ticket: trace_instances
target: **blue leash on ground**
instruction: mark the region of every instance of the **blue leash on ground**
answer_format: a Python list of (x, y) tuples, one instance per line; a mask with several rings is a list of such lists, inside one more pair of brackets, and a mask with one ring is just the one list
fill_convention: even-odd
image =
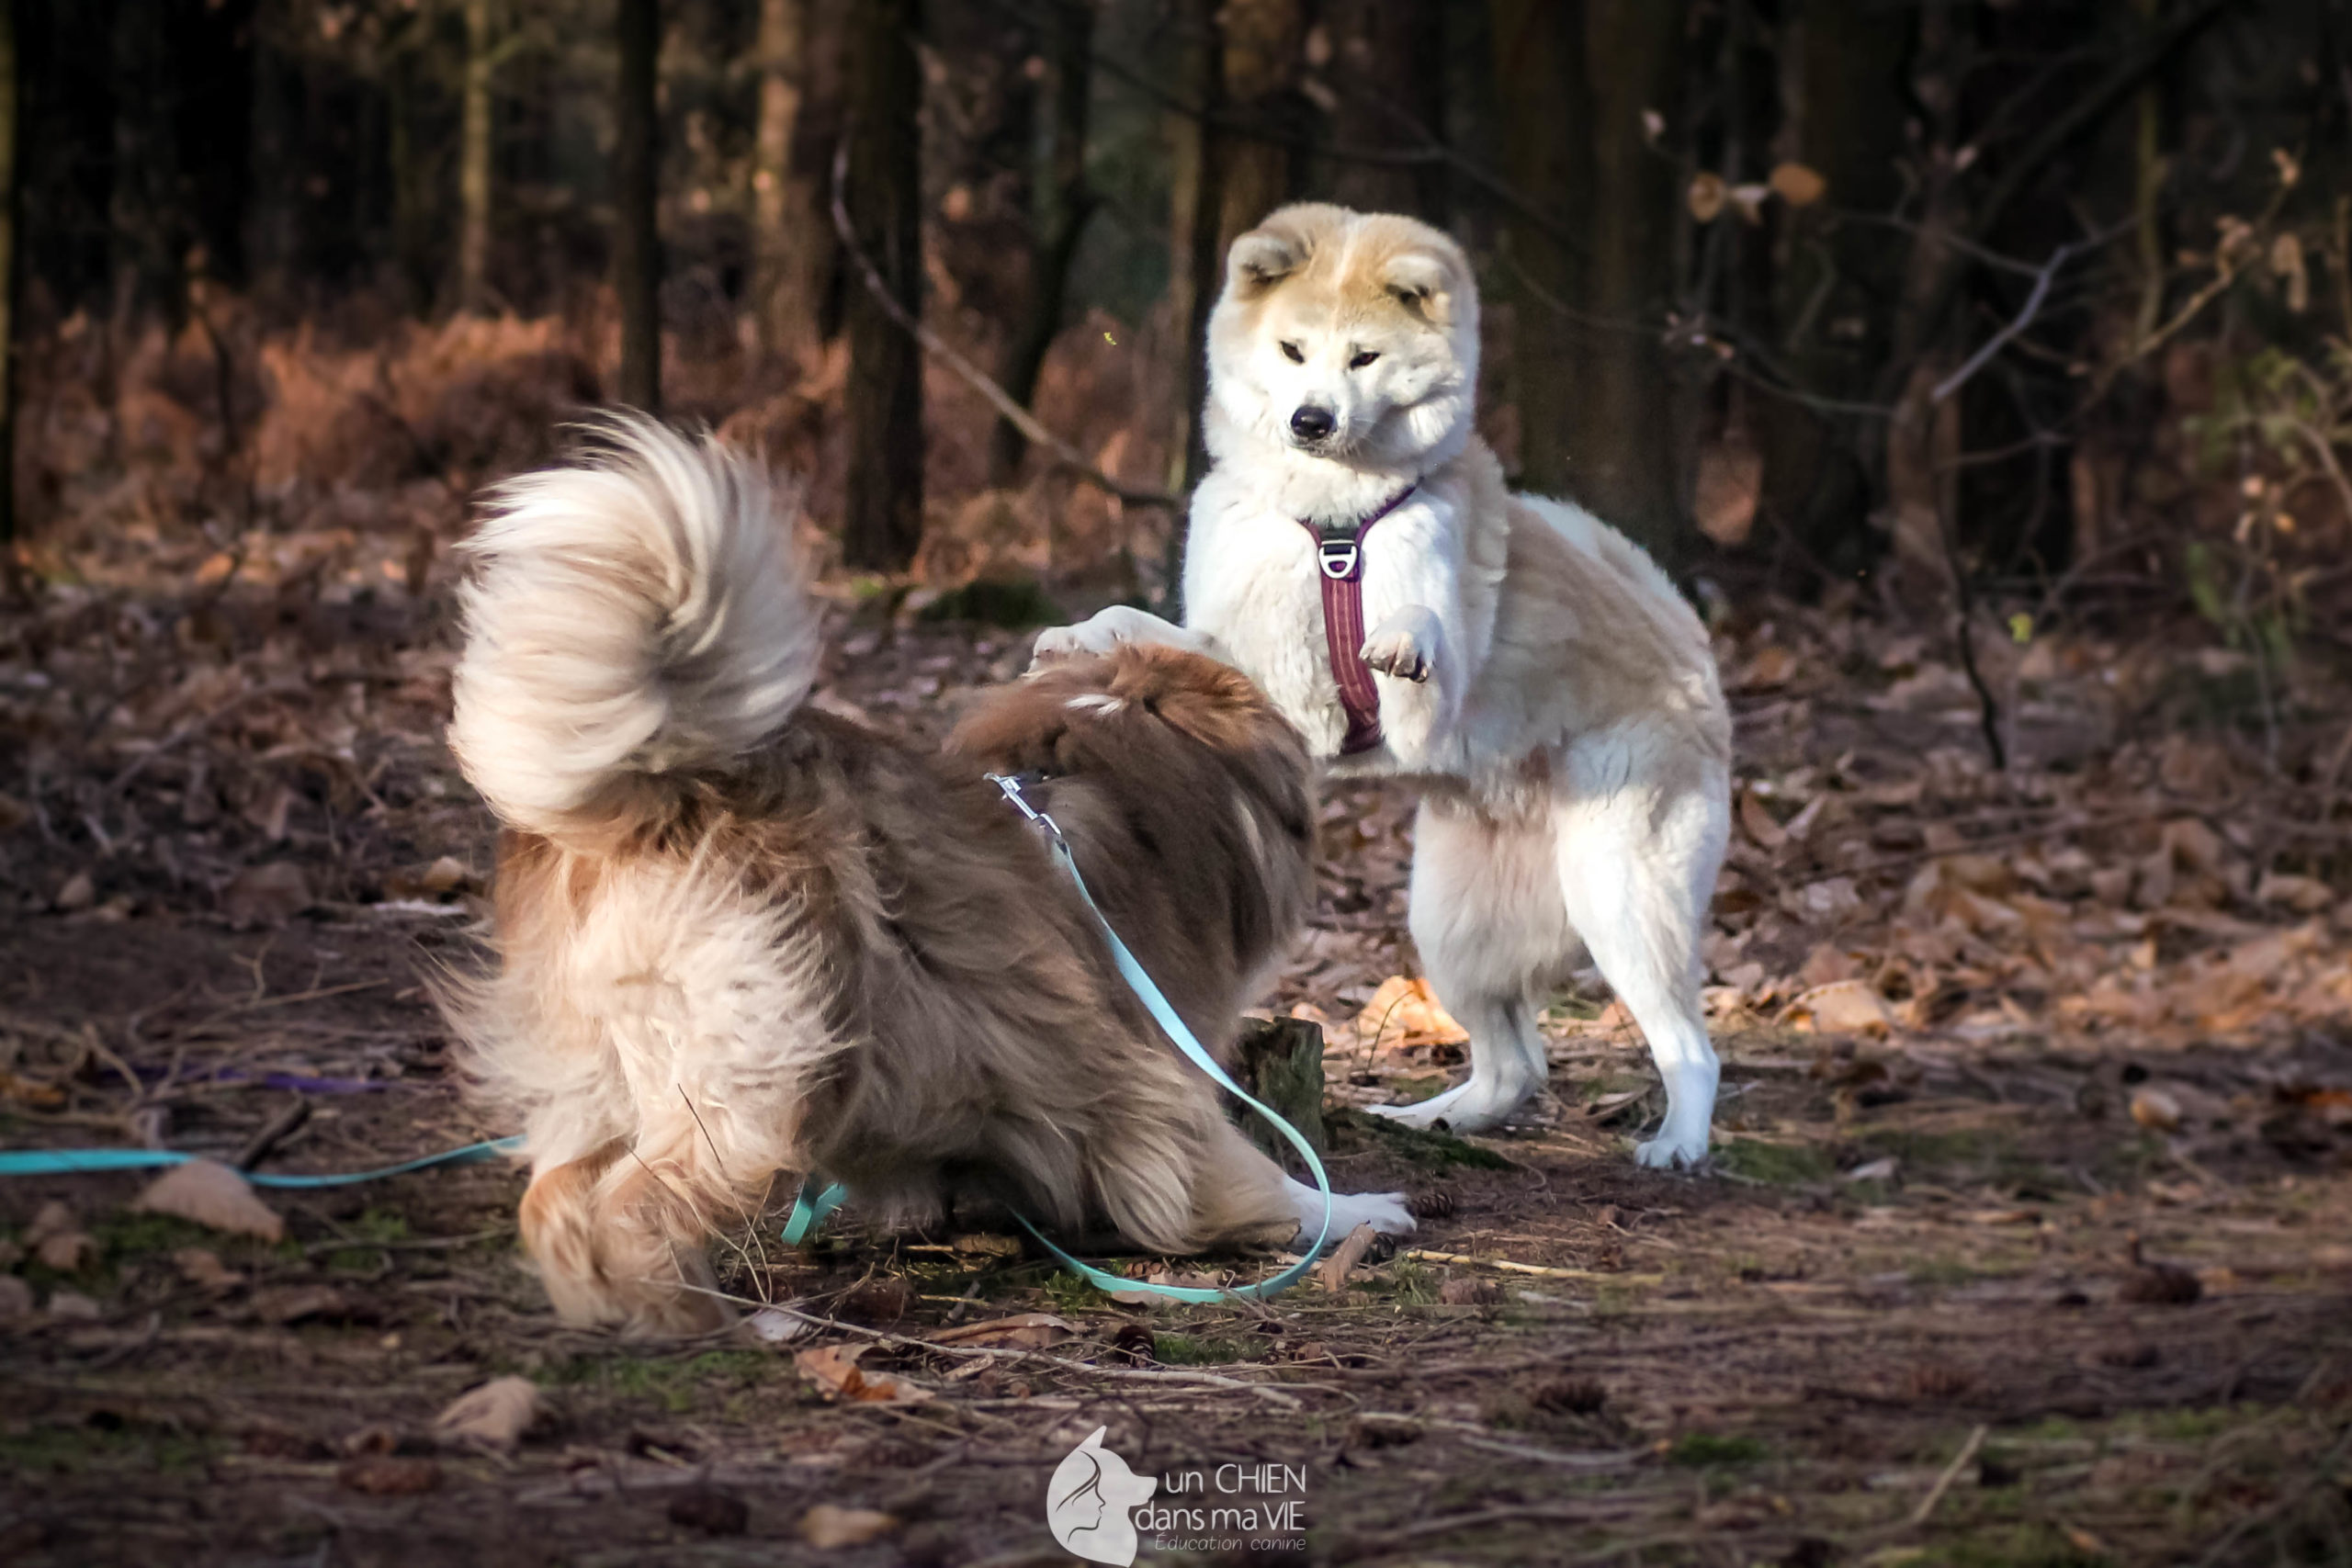
[[(1025, 798), (1018, 778), (989, 774), (1012, 806), (1046, 834), (1051, 852), (1066, 873), (1103, 934), (1123, 979), (1181, 1052), (1211, 1078), (1273, 1126), (1306, 1162), (1323, 1202), (1323, 1218), (1316, 1238), (1296, 1261), (1273, 1277), (1257, 1284), (1216, 1289), (1162, 1285), (1116, 1275), (1081, 1261), (1055, 1244), (1024, 1217), (1016, 1216), (1044, 1247), (1071, 1270), (1105, 1292), (1145, 1293), (1191, 1303), (1213, 1303), (1233, 1297), (1261, 1299), (1276, 1294), (1306, 1274), (1329, 1236), (1333, 1197), (1327, 1172), (1308, 1140), (1289, 1122), (1241, 1089), (1203, 1046), (1103, 915), (1077, 867), (1069, 842), (1054, 819)], [(847, 1193), (838, 1183), (828, 1187), (812, 1199), (805, 1183), (784, 1229), (783, 1240), (796, 1246), (842, 1201)]]
[[(1272, 1125), (1305, 1159), (1323, 1201), (1323, 1217), (1316, 1237), (1298, 1260), (1265, 1281), (1229, 1288), (1178, 1287), (1129, 1279), (1087, 1264), (1057, 1245), (1023, 1216), (1020, 1221), (1044, 1247), (1072, 1271), (1106, 1292), (1149, 1294), (1191, 1303), (1212, 1303), (1234, 1297), (1262, 1299), (1282, 1292), (1306, 1274), (1329, 1237), (1333, 1196), (1326, 1169), (1308, 1140), (1293, 1124), (1241, 1089), (1201, 1043), (1102, 914), (1076, 865), (1069, 842), (1053, 818), (1025, 799), (1018, 778), (989, 774), (1012, 804), (1048, 836), (1050, 850), (1101, 928), (1121, 976), (1180, 1051), (1213, 1080)], [(0, 1177), (89, 1173), (173, 1167), (201, 1157), (175, 1150), (90, 1149), (0, 1151)], [(483, 1161), (521, 1147), (520, 1135), (480, 1142), (387, 1167), (352, 1173), (301, 1175), (241, 1172), (248, 1182), (265, 1188), (311, 1189), (352, 1185), (443, 1166)], [(782, 1232), (786, 1245), (798, 1246), (848, 1195), (839, 1183), (810, 1196), (811, 1182), (803, 1184)]]
[[(204, 1157), (179, 1151), (119, 1148), (0, 1151), (0, 1177), (79, 1174), (174, 1167)], [(390, 1166), (357, 1172), (307, 1175), (241, 1171), (243, 1179), (254, 1186), (280, 1189), (319, 1189), (357, 1184), (443, 1166), (481, 1162), (520, 1148), (524, 1140), (518, 1135), (479, 1142)]]

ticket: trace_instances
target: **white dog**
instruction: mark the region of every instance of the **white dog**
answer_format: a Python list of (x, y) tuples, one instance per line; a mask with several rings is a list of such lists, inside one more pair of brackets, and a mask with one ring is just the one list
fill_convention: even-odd
[(1588, 953), (1647, 1037), (1668, 1094), (1662, 1129), (1636, 1152), (1645, 1166), (1695, 1164), (1705, 1157), (1720, 1068), (1702, 1022), (1700, 944), (1728, 831), (1730, 723), (1704, 627), (1645, 551), (1574, 504), (1508, 492), (1498, 463), (1473, 429), (1480, 339), (1475, 281), (1464, 254), (1446, 235), (1410, 219), (1304, 204), (1279, 210), (1231, 246), (1227, 284), (1209, 327), (1208, 473), (1193, 499), (1184, 581), (1186, 628), (1122, 607), (1039, 638), (1043, 660), (1130, 641), (1170, 641), (1228, 660), (1260, 683), (1339, 776), (1402, 775), (1422, 784), (1409, 927), (1434, 988), (1473, 1037), (1470, 1079), (1430, 1100), (1385, 1111), (1411, 1123), (1473, 1131), (1500, 1123), (1545, 1084), (1548, 1062), (1536, 1021), (1549, 992)]

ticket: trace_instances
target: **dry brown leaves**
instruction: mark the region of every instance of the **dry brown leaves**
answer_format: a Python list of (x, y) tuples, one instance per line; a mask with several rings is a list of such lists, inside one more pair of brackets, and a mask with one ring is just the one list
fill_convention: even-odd
[(796, 1366), (816, 1387), (825, 1400), (854, 1403), (909, 1404), (932, 1399), (933, 1393), (905, 1379), (886, 1373), (864, 1371), (856, 1362), (875, 1347), (868, 1344), (822, 1346), (798, 1351), (795, 1356)]
[(144, 1189), (131, 1205), (134, 1212), (166, 1214), (229, 1234), (251, 1235), (273, 1243), (284, 1239), (284, 1219), (261, 1201), (250, 1185), (234, 1170), (215, 1161), (198, 1159), (173, 1168)]

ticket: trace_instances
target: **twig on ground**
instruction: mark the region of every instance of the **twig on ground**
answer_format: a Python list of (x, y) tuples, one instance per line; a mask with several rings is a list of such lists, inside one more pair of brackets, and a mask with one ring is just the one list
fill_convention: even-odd
[(1989, 1427), (1981, 1423), (1974, 1427), (1959, 1452), (1942, 1472), (1906, 1522), (1908, 1527), (1916, 1528), (1926, 1523), (1943, 1496), (1970, 1460), (1974, 1457), (1988, 1434)]
[(226, 720), (250, 703), (266, 698), (305, 694), (312, 689), (308, 683), (281, 682), (254, 686), (229, 698), (207, 713), (186, 721), (120, 770), (105, 788), (108, 795), (119, 794), (153, 762), (193, 738)]
[(1629, 1284), (1655, 1284), (1662, 1282), (1664, 1276), (1654, 1274), (1634, 1274), (1532, 1265), (1506, 1259), (1484, 1258), (1465, 1254), (1413, 1249), (1403, 1255), (1417, 1260), (1444, 1264), (1468, 1265), (1544, 1278), (1596, 1280)]
[(945, 1356), (1041, 1363), (1072, 1373), (1126, 1381), (1198, 1384), (1250, 1393), (1287, 1408), (1299, 1409), (1302, 1402), (1283, 1389), (1216, 1374), (1172, 1369), (1122, 1369), (1065, 1359), (1032, 1350), (948, 1345), (842, 1322), (829, 1316), (807, 1313), (786, 1303), (764, 1303), (710, 1288), (681, 1283), (679, 1288), (741, 1306), (782, 1313), (805, 1322), (910, 1350)]
[(251, 1171), (273, 1153), (308, 1121), (311, 1111), (310, 1102), (298, 1096), (260, 1129), (238, 1152), (230, 1162), (234, 1169)]

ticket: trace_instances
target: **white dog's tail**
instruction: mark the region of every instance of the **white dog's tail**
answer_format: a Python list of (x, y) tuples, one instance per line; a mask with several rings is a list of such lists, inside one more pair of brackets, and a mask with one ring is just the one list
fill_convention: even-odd
[(756, 468), (707, 436), (693, 442), (642, 416), (617, 416), (596, 426), (594, 446), (574, 463), (518, 478), (494, 490), (469, 549), (480, 565), (460, 596), (466, 642), (455, 676), (451, 746), (468, 777), (507, 826), (560, 839), (601, 838), (652, 819), (675, 794), (674, 775), (722, 766), (771, 738), (804, 702), (817, 672), (821, 622), (804, 588), (790, 543), (791, 510)]

